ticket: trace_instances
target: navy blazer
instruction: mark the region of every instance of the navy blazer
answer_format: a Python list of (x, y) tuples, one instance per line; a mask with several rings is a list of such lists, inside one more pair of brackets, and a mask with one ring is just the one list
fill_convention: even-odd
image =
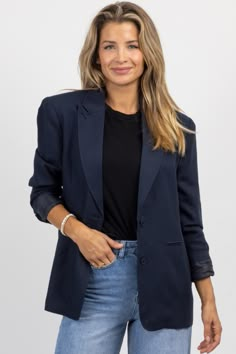
[[(183, 328), (193, 324), (193, 306), (192, 281), (214, 275), (212, 263), (209, 253), (209, 247), (203, 232), (198, 176), (196, 138), (195, 134), (185, 133), (186, 145), (186, 154), (183, 158), (177, 153), (166, 152), (162, 149), (152, 150), (152, 142), (143, 111), (142, 112), (142, 148), (138, 194), (137, 215), (138, 264), (137, 269), (140, 317), (143, 327), (148, 330), (155, 330), (163, 328)], [(103, 205), (102, 152), (105, 109), (105, 95), (102, 89), (67, 92), (44, 98), (38, 110), (37, 120), (38, 132), (38, 143), (34, 158), (34, 172), (28, 183), (32, 188), (30, 196), (30, 203), (37, 218), (48, 224), (47, 215), (50, 209), (57, 204), (61, 203), (81, 221), (90, 227), (98, 230), (102, 227), (104, 216)], [(62, 235), (58, 229), (58, 240), (52, 267), (45, 304), (45, 310), (66, 316), (75, 320), (79, 319), (91, 266), (71, 239)], [(178, 112), (178, 120), (187, 127), (195, 131), (195, 123), (190, 117)]]

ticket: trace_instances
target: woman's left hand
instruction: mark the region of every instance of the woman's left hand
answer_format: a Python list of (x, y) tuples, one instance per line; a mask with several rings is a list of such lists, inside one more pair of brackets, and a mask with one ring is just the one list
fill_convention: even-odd
[(200, 350), (200, 353), (209, 353), (213, 351), (219, 344), (221, 340), (222, 327), (218, 315), (215, 302), (209, 302), (211, 303), (203, 304), (202, 307), (202, 319), (204, 326), (204, 338), (205, 338), (200, 344), (197, 349)]

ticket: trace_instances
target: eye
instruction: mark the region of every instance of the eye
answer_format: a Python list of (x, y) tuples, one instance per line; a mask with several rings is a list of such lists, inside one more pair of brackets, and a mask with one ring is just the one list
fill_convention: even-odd
[(109, 48), (113, 47), (113, 45), (108, 45), (104, 47), (105, 50)]
[(137, 49), (139, 47), (135, 45), (129, 45), (129, 47), (132, 47)]

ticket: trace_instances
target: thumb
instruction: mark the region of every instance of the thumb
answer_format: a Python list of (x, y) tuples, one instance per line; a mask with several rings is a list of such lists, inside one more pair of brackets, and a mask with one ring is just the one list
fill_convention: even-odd
[(123, 244), (114, 240), (107, 236), (106, 239), (111, 247), (115, 248), (119, 248), (123, 247)]

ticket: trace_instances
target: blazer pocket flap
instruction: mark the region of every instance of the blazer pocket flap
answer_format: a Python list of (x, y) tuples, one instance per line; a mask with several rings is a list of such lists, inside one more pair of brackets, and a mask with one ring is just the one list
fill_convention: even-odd
[(177, 241), (168, 241), (167, 244), (169, 246), (182, 245), (184, 242), (184, 240), (179, 240)]

